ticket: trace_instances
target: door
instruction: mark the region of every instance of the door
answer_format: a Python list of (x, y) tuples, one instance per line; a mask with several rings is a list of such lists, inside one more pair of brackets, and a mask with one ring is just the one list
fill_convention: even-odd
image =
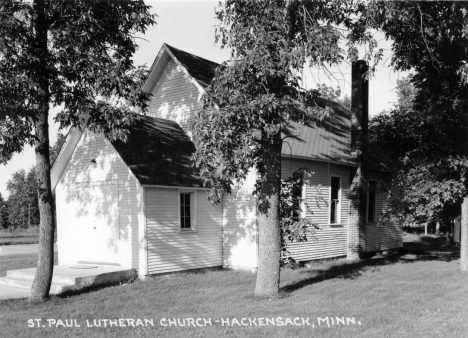
[(118, 184), (99, 184), (85, 185), (78, 187), (77, 192), (80, 201), (79, 206), (80, 210), (77, 210), (75, 220), (76, 235), (79, 240), (79, 262), (106, 263), (117, 264), (120, 262), (119, 249), (119, 229), (118, 206)]

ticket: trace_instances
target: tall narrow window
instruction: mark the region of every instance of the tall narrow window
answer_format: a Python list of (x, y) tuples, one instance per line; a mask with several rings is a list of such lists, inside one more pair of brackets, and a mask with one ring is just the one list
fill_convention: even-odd
[(180, 193), (180, 226), (181, 230), (187, 229), (191, 229), (191, 194), (189, 193)]
[(331, 177), (331, 183), (330, 206), (330, 224), (335, 224), (340, 222), (340, 209), (341, 187), (341, 178), (339, 177)]
[(367, 203), (367, 221), (370, 222), (375, 222), (376, 204), (376, 190), (377, 182), (375, 181), (369, 181), (368, 184), (368, 191), (367, 198), (368, 196)]
[(301, 172), (294, 172), (293, 175), (293, 181), (294, 183), (292, 189), (292, 193), (294, 204), (293, 216), (297, 218), (301, 217), (301, 212), (304, 206), (303, 205), (302, 201), (303, 179), (303, 173)]

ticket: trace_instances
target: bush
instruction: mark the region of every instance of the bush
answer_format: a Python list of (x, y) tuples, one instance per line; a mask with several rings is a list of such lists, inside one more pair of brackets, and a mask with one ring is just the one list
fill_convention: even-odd
[(306, 203), (303, 204), (302, 196), (303, 176), (304, 172), (303, 168), (293, 173), (293, 177), (283, 181), (282, 182), (280, 204), (280, 219), (282, 247), (282, 261), (283, 265), (286, 264), (296, 263), (288, 251), (288, 244), (296, 242), (303, 242), (314, 238), (315, 230), (319, 228), (317, 223), (313, 223), (311, 219), (306, 217), (304, 218), (301, 217), (301, 205), (302, 203), (306, 209), (307, 207)]

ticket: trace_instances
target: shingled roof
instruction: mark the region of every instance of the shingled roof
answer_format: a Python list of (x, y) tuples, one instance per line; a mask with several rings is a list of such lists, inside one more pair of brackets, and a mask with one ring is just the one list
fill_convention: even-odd
[[(351, 157), (351, 122), (352, 112), (343, 106), (335, 102), (320, 98), (317, 103), (321, 106), (330, 106), (335, 113), (327, 119), (320, 122), (310, 122), (300, 126), (298, 124), (292, 123), (284, 133), (287, 137), (283, 144), (282, 155), (287, 156), (305, 158), (309, 158), (312, 160), (336, 162), (351, 165), (355, 164)], [(200, 85), (204, 90), (208, 87), (212, 80), (219, 64), (178, 49), (166, 44), (166, 45), (179, 62), (185, 67), (187, 71)]]
[(146, 116), (141, 116), (138, 122), (129, 127), (129, 134), (127, 142), (117, 141), (113, 141), (112, 144), (132, 172), (141, 184), (170, 186), (203, 187), (203, 181), (198, 175), (197, 171), (192, 166), (192, 162), (190, 158), (195, 149), (194, 145), (185, 133), (177, 123), (170, 120)]
[(186, 69), (189, 73), (200, 85), (204, 90), (208, 87), (212, 80), (215, 74), (216, 69), (219, 65), (219, 64), (183, 51), (166, 44), (166, 45), (171, 52), (177, 59)]
[(309, 121), (302, 125), (295, 123), (290, 123), (290, 125), (282, 134), (286, 137), (283, 143), (282, 152), (284, 156), (288, 156), (307, 158), (311, 158), (315, 160), (340, 163), (354, 165), (354, 161), (351, 157), (351, 120), (352, 112), (348, 109), (340, 104), (323, 98), (316, 98), (317, 104), (322, 107), (328, 106), (332, 108), (333, 112), (330, 116), (322, 121)]

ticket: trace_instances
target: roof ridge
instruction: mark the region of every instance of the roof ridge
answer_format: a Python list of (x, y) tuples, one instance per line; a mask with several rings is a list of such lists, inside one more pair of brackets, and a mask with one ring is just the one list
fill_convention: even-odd
[(219, 64), (215, 62), (196, 55), (179, 49), (165, 43), (164, 45), (168, 52), (185, 68), (188, 73), (204, 90), (210, 85)]
[(188, 54), (197, 58), (202, 59), (205, 61), (207, 61), (216, 64), (218, 67), (220, 64), (216, 62), (203, 57), (197, 55), (186, 51), (175, 47), (168, 44), (169, 43), (164, 43), (169, 49)]

